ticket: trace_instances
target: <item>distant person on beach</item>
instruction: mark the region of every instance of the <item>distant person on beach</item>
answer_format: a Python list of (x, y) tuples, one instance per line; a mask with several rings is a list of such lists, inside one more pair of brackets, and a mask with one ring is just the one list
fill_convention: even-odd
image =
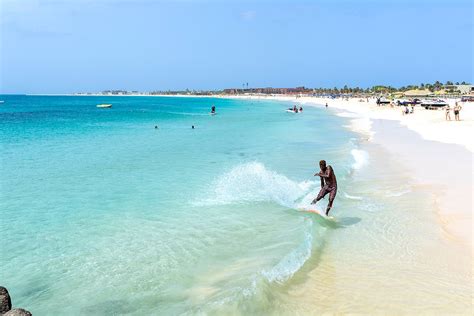
[(215, 109), (216, 109), (214, 105), (212, 105), (211, 109), (211, 113), (215, 113)]
[(325, 105), (326, 109), (328, 107), (328, 103), (326, 103)]
[(403, 110), (402, 111), (402, 115), (410, 114), (409, 113), (409, 109), (407, 105), (405, 105)]
[(321, 160), (319, 163), (320, 168), (320, 172), (315, 174), (314, 176), (319, 176), (321, 181), (321, 189), (318, 195), (311, 203), (312, 204), (316, 203), (323, 198), (329, 193), (329, 201), (328, 205), (326, 209), (326, 215), (327, 217), (331, 208), (332, 208), (333, 202), (336, 196), (337, 190), (337, 184), (336, 177), (333, 170), (332, 166), (327, 166), (325, 160)]
[(449, 105), (448, 104), (445, 108), (445, 119), (447, 120), (451, 120), (450, 111), (451, 110)]
[(414, 106), (412, 103), (410, 113), (411, 114), (415, 113), (414, 112)]
[(460, 121), (460, 119), (459, 115), (460, 111), (462, 108), (458, 103), (457, 101), (455, 104), (454, 111), (455, 119), (456, 121)]

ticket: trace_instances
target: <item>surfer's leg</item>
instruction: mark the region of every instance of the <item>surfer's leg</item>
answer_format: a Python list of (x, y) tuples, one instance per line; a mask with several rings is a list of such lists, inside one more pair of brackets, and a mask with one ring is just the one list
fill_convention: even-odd
[(318, 195), (311, 203), (311, 204), (315, 204), (316, 203), (323, 198), (324, 198), (324, 196), (328, 193), (330, 192), (327, 190), (327, 186), (323, 186), (318, 194)]
[(328, 216), (328, 214), (331, 208), (332, 208), (333, 202), (335, 198), (337, 191), (337, 187), (333, 188), (332, 188), (329, 193), (329, 202), (326, 211), (326, 216)]

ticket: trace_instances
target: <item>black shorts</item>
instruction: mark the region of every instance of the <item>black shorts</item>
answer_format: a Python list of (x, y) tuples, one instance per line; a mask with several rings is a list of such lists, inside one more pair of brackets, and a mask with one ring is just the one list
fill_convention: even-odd
[(454, 114), (457, 115), (459, 114), (459, 111), (454, 111)]

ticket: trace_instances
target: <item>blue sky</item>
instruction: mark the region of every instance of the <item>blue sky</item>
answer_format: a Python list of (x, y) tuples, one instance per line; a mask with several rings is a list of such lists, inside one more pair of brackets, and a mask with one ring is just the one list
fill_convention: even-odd
[(150, 90), (183, 89), (218, 89), (240, 86), (247, 81), (251, 87), (273, 86), (280, 87), (304, 85), (310, 87), (330, 87), (348, 85), (365, 87), (377, 84), (398, 86), (438, 80), (467, 81), (472, 82), (473, 64), (473, 6), (471, 0), (421, 0), (379, 1), (371, 0), (349, 1), (330, 0), (300, 1), (234, 1), (68, 0), (0, 0), (1, 20), (0, 93), (63, 93), (83, 91), (100, 91), (105, 89)]

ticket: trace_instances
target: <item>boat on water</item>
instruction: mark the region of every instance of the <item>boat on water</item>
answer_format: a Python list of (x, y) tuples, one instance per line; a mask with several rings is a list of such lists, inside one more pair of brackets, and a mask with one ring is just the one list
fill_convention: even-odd
[(112, 106), (112, 104), (99, 104), (95, 107), (100, 108), (111, 108)]

